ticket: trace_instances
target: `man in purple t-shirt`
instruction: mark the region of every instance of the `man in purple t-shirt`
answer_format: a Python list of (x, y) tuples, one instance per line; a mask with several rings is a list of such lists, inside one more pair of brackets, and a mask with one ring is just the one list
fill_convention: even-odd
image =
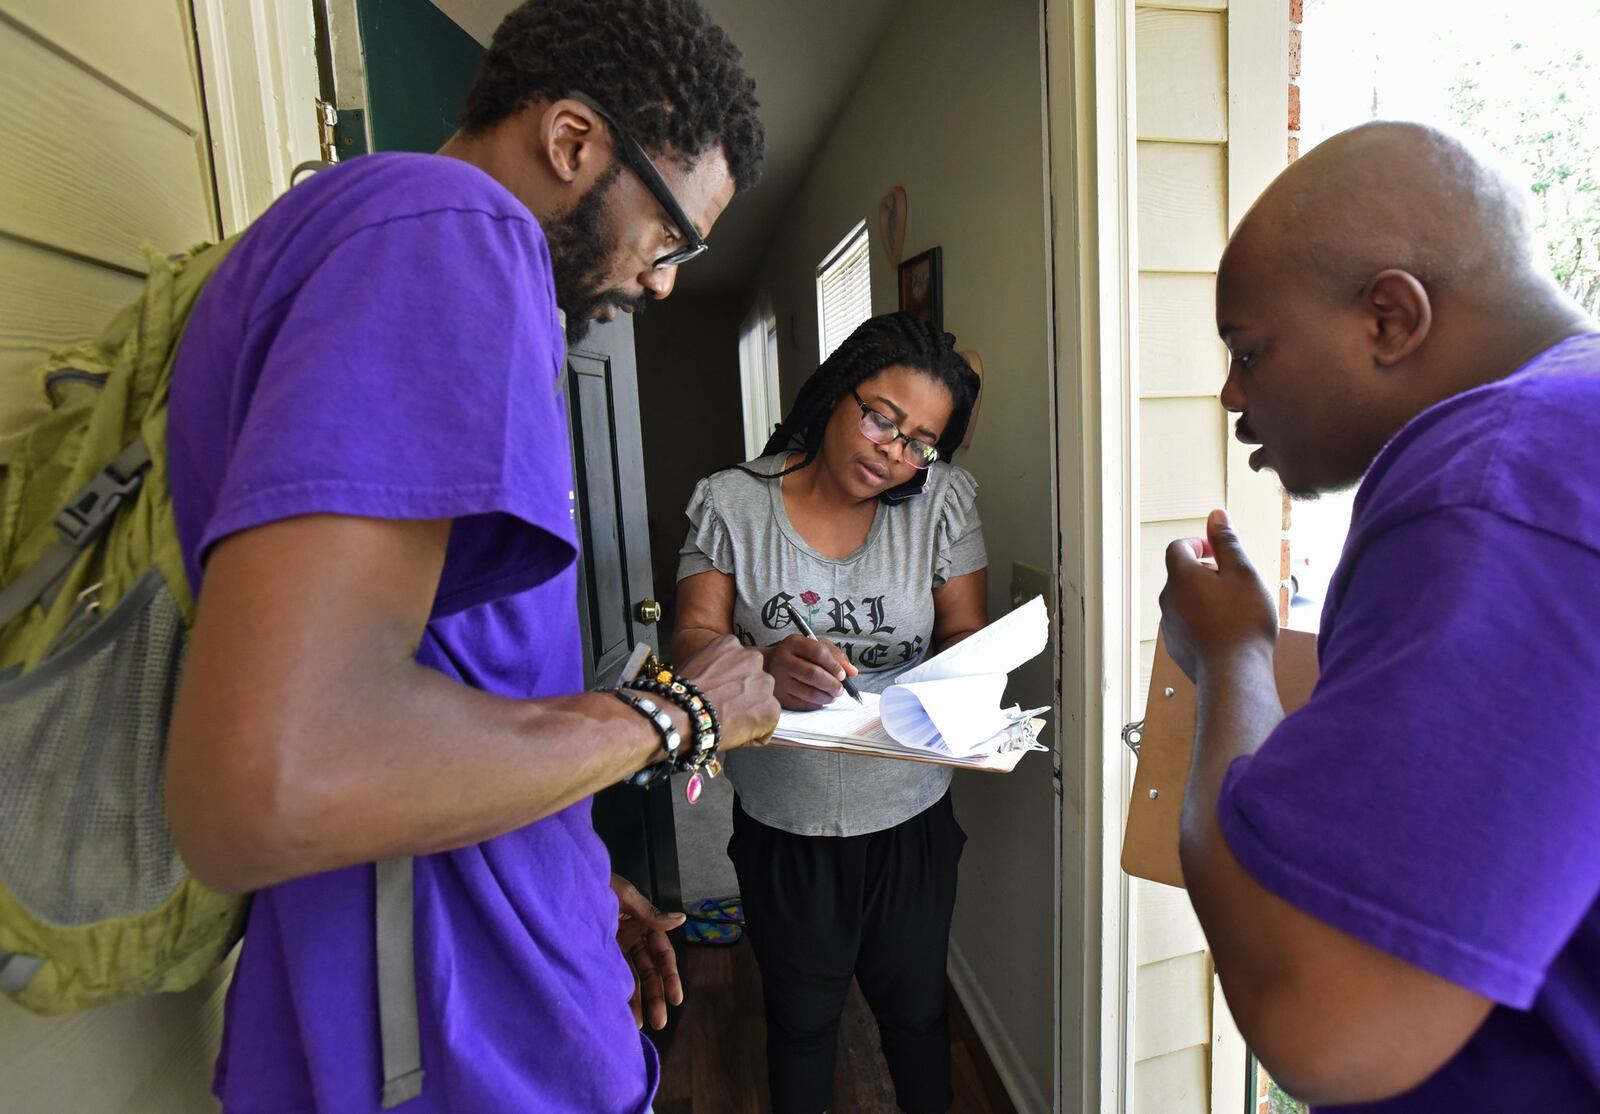
[[(664, 758), (668, 733), (610, 694), (583, 694), (570, 448), (561, 389), (565, 334), (664, 296), (734, 193), (755, 182), (763, 148), (753, 89), (730, 42), (691, 0), (534, 0), (507, 16), (482, 64), (458, 133), (438, 155), (375, 154), (328, 170), (289, 192), (241, 238), (202, 295), (181, 345), (171, 388), (168, 466), (180, 537), (199, 607), (170, 735), (166, 786), (174, 837), (194, 873), (222, 891), (256, 891), (229, 999), (215, 1089), (229, 1112), (372, 1111), (399, 1100), (406, 1111), (643, 1113), (660, 1070), (629, 1001), (658, 1027), (680, 993), (663, 930), (674, 925), (623, 883), (613, 892), (606, 852), (590, 826), (590, 794)], [(388, 1078), (378, 1007), (374, 862), (414, 856), (412, 913), (420, 1069)], [(723, 748), (767, 737), (779, 710), (759, 657), (730, 639), (682, 664), (719, 712)], [(690, 739), (687, 713), (672, 707), (673, 727)]]
[(1240, 224), (1219, 266), (1216, 315), (1233, 362), (1221, 396), (1258, 468), (1273, 468), (1290, 494), (1307, 496), (1360, 482), (1351, 533), (1325, 605), (1319, 645), (1321, 678), (1308, 704), (1286, 718), (1272, 680), (1276, 609), (1222, 512), (1213, 513), (1207, 537), (1170, 546), (1162, 628), (1175, 658), (1199, 686), (1199, 715), (1180, 846), (1185, 880), (1239, 1027), (1279, 1084), (1324, 1109), (1457, 1114), (1600, 1111), (1600, 631), (1592, 602), (1600, 596), (1600, 333), (1534, 262), (1518, 192), (1454, 140), (1422, 126), (1374, 123), (1330, 139), (1279, 177)]

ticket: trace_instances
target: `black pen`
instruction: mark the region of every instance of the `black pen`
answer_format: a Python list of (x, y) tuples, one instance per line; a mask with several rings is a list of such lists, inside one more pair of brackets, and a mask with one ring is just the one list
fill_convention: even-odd
[[(800, 612), (795, 608), (791, 602), (786, 605), (795, 624), (804, 636), (813, 641), (821, 641), (811, 628)], [(863, 703), (859, 693), (847, 674), (842, 680), (843, 690), (859, 704)]]

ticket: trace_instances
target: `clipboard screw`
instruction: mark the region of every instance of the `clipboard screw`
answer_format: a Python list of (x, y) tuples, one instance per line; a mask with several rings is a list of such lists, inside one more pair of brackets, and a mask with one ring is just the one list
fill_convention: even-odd
[(1159, 795), (1159, 789), (1151, 788), (1149, 791), (1149, 798), (1152, 800), (1158, 799)]
[(1165, 687), (1163, 691), (1163, 696), (1167, 698), (1172, 698), (1175, 694), (1175, 689), (1172, 687)]

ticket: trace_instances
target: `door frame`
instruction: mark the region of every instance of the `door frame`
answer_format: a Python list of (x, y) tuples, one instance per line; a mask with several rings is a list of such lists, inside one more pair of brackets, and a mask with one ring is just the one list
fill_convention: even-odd
[(231, 0), (192, 0), (222, 235), (231, 235), (243, 229), (289, 187), (294, 166), (322, 157), (316, 113), (319, 90), (312, 5), (303, 0), (253, 0), (247, 5)]
[(1057, 774), (1059, 832), (1056, 1110), (1123, 1114), (1132, 1109), (1134, 902), (1119, 857), (1132, 776), (1132, 758), (1121, 742), (1120, 728), (1133, 718), (1139, 672), (1136, 613), (1138, 469), (1136, 296), (1135, 110), (1133, 78), (1134, 0), (1043, 0), (1045, 136), (1052, 220), (1051, 271), (1053, 385), (1057, 468), (1061, 716), (1068, 740), (1081, 739), (1081, 748), (1062, 747)]

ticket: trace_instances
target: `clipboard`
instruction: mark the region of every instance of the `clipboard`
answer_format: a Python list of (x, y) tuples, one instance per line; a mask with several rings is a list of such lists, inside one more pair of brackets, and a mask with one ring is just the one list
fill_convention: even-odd
[[(1016, 746), (963, 758), (941, 757), (927, 751), (867, 738), (842, 737), (826, 742), (810, 739), (793, 739), (775, 735), (769, 745), (937, 764), (992, 773), (1010, 773), (1025, 755), (1033, 750), (1047, 750), (1036, 741), (1046, 722), (1042, 717), (1029, 717), (1016, 723), (1013, 728)], [(635, 678), (662, 667), (649, 644), (638, 643), (620, 667), (605, 670), (599, 687), (614, 688), (625, 678)]]
[(863, 738), (857, 742), (841, 738), (826, 742), (813, 739), (786, 738), (775, 734), (770, 745), (809, 750), (858, 755), (949, 766), (955, 768), (994, 773), (1008, 773), (1015, 769), (1023, 756), (1033, 750), (1045, 750), (1035, 740), (1045, 724), (1044, 718), (1035, 717), (1018, 723), (1026, 736), (1017, 740), (1021, 745), (962, 758), (940, 755), (934, 752)]
[[(1144, 719), (1124, 728), (1123, 739), (1139, 757), (1127, 816), (1121, 866), (1130, 875), (1182, 888), (1184, 884), (1179, 856), (1180, 817), (1191, 760), (1196, 722), (1196, 689), (1165, 650), (1164, 641), (1158, 637)], [(1276, 686), (1286, 714), (1302, 706), (1309, 698), (1319, 676), (1316, 634), (1284, 628), (1279, 631), (1275, 660)]]

